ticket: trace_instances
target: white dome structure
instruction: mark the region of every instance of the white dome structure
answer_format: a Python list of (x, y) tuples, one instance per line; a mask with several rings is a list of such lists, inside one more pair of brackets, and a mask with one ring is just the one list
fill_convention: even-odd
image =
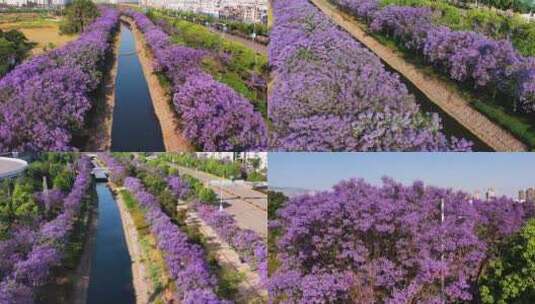
[(18, 175), (24, 171), (27, 168), (28, 164), (26, 161), (20, 159), (14, 158), (0, 157), (0, 180), (6, 178), (13, 177)]

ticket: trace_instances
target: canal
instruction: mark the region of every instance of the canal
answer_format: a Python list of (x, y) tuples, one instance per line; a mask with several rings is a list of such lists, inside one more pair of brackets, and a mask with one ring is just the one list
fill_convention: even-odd
[[(402, 74), (395, 70), (379, 57), (385, 69), (394, 74), (398, 75), (400, 79), (406, 86), (410, 94), (414, 95), (416, 103), (420, 106), (420, 111), (427, 113), (436, 113), (440, 118), (443, 126), (442, 133), (446, 135), (447, 139), (453, 136), (457, 138), (463, 138), (472, 142), (473, 143), (472, 150), (476, 152), (487, 152), (494, 151), (491, 147), (481, 140), (459, 122), (445, 112), (437, 105), (432, 101), (410, 81)], [(361, 45), (365, 47), (373, 53), (373, 51), (362, 44)]]
[(148, 87), (136, 50), (135, 37), (127, 24), (121, 22), (120, 35), (120, 42), (115, 93), (115, 104), (113, 116), (111, 147), (111, 151), (141, 151), (148, 152), (165, 151), (161, 128), (158, 120), (155, 114)]
[(135, 303), (135, 294), (132, 281), (131, 261), (123, 231), (122, 223), (118, 207), (116, 201), (106, 183), (97, 183), (96, 187), (98, 199), (98, 224), (96, 234), (95, 245), (93, 250), (91, 272), (87, 300), (87, 304), (109, 304), (122, 303), (124, 304)]

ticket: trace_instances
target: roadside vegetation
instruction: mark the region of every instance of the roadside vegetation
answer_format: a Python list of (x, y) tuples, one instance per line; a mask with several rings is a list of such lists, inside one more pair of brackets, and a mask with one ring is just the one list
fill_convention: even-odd
[(227, 160), (220, 160), (212, 158), (203, 158), (190, 153), (167, 153), (159, 155), (158, 159), (149, 161), (151, 163), (161, 164), (164, 166), (169, 166), (168, 163), (195, 169), (211, 174), (228, 179), (234, 179), (241, 178), (250, 181), (265, 181), (266, 179), (265, 173), (260, 172), (260, 159), (256, 158), (250, 158), (243, 162)]
[(258, 36), (269, 36), (269, 30), (267, 25), (262, 23), (247, 23), (225, 18), (218, 18), (211, 15), (180, 11), (176, 10), (169, 10), (159, 9), (158, 12), (160, 12), (171, 17), (184, 20), (202, 25), (210, 24), (221, 30), (224, 25), (228, 32), (234, 35), (241, 36), (249, 39), (254, 32)]
[(473, 8), (465, 9), (457, 7), (443, 0), (438, 1), (422, 0), (380, 0), (380, 6), (384, 7), (390, 5), (417, 7), (429, 7), (435, 12), (432, 17), (435, 24), (447, 26), (453, 30), (478, 32), (495, 39), (506, 39), (510, 40), (517, 50), (524, 56), (535, 56), (535, 23), (528, 21), (516, 14), (507, 14), (498, 11), (485, 8)]
[[(270, 226), (268, 230), (268, 271), (270, 275), (274, 273), (279, 266), (279, 262), (277, 258), (277, 242), (280, 237), (282, 233), (280, 227), (274, 226)], [(268, 221), (274, 221), (278, 219), (277, 211), (283, 207), (287, 203), (288, 199), (282, 192), (272, 191), (268, 191)]]
[(24, 173), (15, 178), (3, 180), (0, 186), (0, 294), (4, 303), (32, 303), (36, 300), (56, 299), (50, 303), (67, 298), (74, 282), (73, 272), (78, 265), (85, 242), (87, 228), (91, 218), (91, 209), (96, 198), (91, 176), (89, 160), (76, 154), (44, 153), (36, 156)]
[(259, 54), (254, 50), (250, 49), (239, 43), (222, 38), (219, 34), (212, 32), (205, 26), (181, 19), (174, 18), (156, 10), (150, 10), (146, 15), (157, 24), (161, 25), (166, 32), (170, 35), (174, 43), (192, 48), (208, 50), (210, 53), (206, 56), (202, 62), (203, 69), (217, 80), (229, 86), (244, 97), (251, 102), (256, 110), (262, 113), (262, 117), (267, 117), (267, 70), (268, 60), (266, 55)]
[[(478, 3), (484, 5), (491, 7), (503, 10), (510, 10), (523, 13), (527, 13), (535, 11), (535, 2), (528, 0), (482, 0)], [(461, 1), (460, 3), (472, 4), (476, 4), (478, 2), (475, 0), (472, 1)]]
[(535, 24), (529, 23), (518, 16), (481, 8), (462, 9), (442, 1), (434, 2), (423, 0), (382, 0), (378, 1), (336, 0), (328, 0), (343, 10), (364, 22), (361, 26), (385, 45), (401, 53), (405, 60), (414, 64), (424, 72), (445, 80), (453, 90), (459, 91), (472, 106), (497, 124), (501, 126), (527, 145), (530, 150), (535, 148), (535, 105), (533, 80), (535, 76), (532, 56), (535, 51)]

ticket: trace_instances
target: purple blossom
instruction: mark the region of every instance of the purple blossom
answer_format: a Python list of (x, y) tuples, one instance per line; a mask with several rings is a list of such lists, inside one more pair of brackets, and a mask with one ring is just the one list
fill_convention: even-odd
[(274, 68), (274, 81), (269, 98), (269, 116), (272, 121), (271, 136), (271, 146), (279, 150), (308, 151), (469, 151), (472, 144), (463, 139), (448, 138), (441, 132), (442, 124), (438, 116), (423, 113), (397, 75), (387, 72), (378, 58), (353, 39), (350, 35), (339, 29), (324, 15), (306, 0), (275, 1), (273, 5), (276, 23), (272, 31), (269, 52), (270, 62)]
[(178, 199), (186, 199), (191, 191), (189, 183), (178, 176), (168, 176), (166, 180), (172, 192), (177, 198)]
[(95, 20), (77, 40), (49, 53), (34, 57), (22, 64), (0, 79), (0, 151), (12, 151), (16, 150), (33, 151), (61, 151), (73, 149), (71, 142), (73, 134), (77, 134), (84, 127), (86, 115), (93, 106), (90, 95), (98, 86), (102, 78), (102, 64), (110, 48), (111, 33), (117, 24), (119, 14), (117, 10), (102, 7), (100, 16)]
[[(382, 186), (373, 186), (361, 180), (352, 179), (335, 185), (332, 190), (293, 198), (279, 211), (276, 225), (283, 232), (277, 242), (277, 258), (281, 265), (270, 277), (269, 287), (270, 297), (276, 303), (285, 298), (285, 303), (448, 303), (472, 301), (480, 270), (494, 253), (489, 249), (519, 230), (528, 218), (534, 215), (533, 206), (517, 203), (505, 197), (498, 198), (487, 201), (469, 200), (467, 193), (427, 186), (420, 182), (406, 187), (385, 177)], [(444, 294), (446, 301), (441, 300), (440, 284), (443, 277), (445, 283)], [(445, 218), (441, 222), (440, 200), (444, 200)]]
[[(26, 229), (17, 230), (13, 235), (13, 239), (0, 242), (0, 303), (33, 303), (34, 289), (41, 287), (49, 281), (51, 272), (54, 267), (59, 265), (63, 257), (65, 245), (72, 230), (74, 222), (79, 213), (82, 201), (91, 183), (91, 164), (89, 159), (84, 156), (76, 163), (77, 176), (70, 191), (63, 201), (61, 213), (51, 221), (43, 223), (35, 233)], [(4, 257), (9, 261), (11, 265), (4, 264)]]
[(460, 82), (469, 82), (476, 90), (481, 88), (497, 90), (511, 98), (511, 108), (515, 111), (520, 111), (531, 113), (535, 111), (535, 89), (533, 84), (535, 77), (535, 68), (533, 57), (522, 57), (514, 48), (509, 40), (493, 40), (483, 34), (471, 31), (454, 31), (447, 27), (434, 25), (431, 8), (407, 7), (391, 5), (379, 9), (377, 0), (331, 0), (338, 6), (349, 13), (363, 19), (368, 23), (372, 31), (384, 34), (395, 39), (411, 50), (422, 56), (439, 71), (443, 72), (453, 80)]
[(191, 243), (186, 234), (180, 230), (162, 210), (156, 197), (152, 194), (146, 191), (142, 183), (139, 179), (131, 177), (126, 177), (124, 184), (125, 188), (131, 192), (144, 210), (145, 219), (148, 223), (151, 231), (156, 239), (158, 248), (164, 252), (165, 260), (170, 277), (175, 280), (178, 297), (186, 303), (201, 303), (200, 300), (205, 299), (210, 303), (226, 303), (215, 296), (214, 290), (217, 282), (215, 277), (211, 274), (205, 258), (203, 249), (198, 245)]
[(267, 282), (267, 250), (264, 239), (262, 238), (252, 230), (239, 228), (233, 217), (227, 213), (218, 211), (217, 208), (204, 203), (197, 203), (194, 207), (201, 219), (214, 229), (219, 236), (237, 251), (240, 257), (254, 269), (258, 271), (263, 282)]
[(260, 113), (256, 112), (250, 102), (226, 85), (219, 83), (201, 69), (201, 61), (207, 52), (172, 44), (168, 35), (145, 16), (141, 13), (129, 10), (124, 13), (133, 18), (143, 34), (154, 55), (154, 67), (156, 71), (164, 73), (172, 82), (173, 102), (176, 112), (180, 115), (183, 126), (183, 133), (185, 137), (205, 151), (228, 151), (261, 150), (267, 146), (267, 127)]

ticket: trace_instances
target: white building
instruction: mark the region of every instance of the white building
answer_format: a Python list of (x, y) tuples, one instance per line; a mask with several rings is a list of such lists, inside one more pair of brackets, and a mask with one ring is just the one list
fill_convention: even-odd
[(10, 6), (16, 6), (18, 7), (27, 6), (30, 4), (36, 5), (42, 7), (60, 6), (64, 6), (70, 3), (72, 1), (70, 0), (0, 0), (0, 3), (2, 3), (6, 4)]
[(223, 14), (228, 15), (232, 11), (232, 15), (236, 15), (238, 19), (247, 22), (260, 22), (265, 15), (267, 15), (268, 5), (267, 0), (140, 0), (140, 4), (144, 6), (151, 7), (178, 10), (186, 12), (191, 12), (199, 14), (206, 14), (218, 17), (222, 16)]
[(197, 157), (209, 158), (220, 159), (218, 160), (238, 161), (252, 159), (256, 158), (260, 159), (260, 170), (267, 169), (268, 163), (267, 152), (197, 152)]
[(492, 187), (488, 189), (485, 195), (486, 200), (488, 200), (496, 198), (497, 197), (494, 187), (493, 189)]

